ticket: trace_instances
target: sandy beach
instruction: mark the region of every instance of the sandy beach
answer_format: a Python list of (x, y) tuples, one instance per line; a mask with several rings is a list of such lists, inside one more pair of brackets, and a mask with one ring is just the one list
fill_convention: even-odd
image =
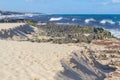
[[(116, 48), (110, 50), (118, 50), (120, 42), (114, 39), (112, 40), (106, 40), (108, 39), (101, 41), (102, 40), (95, 41), (89, 44), (81, 42), (77, 43), (66, 43), (60, 44), (49, 42), (38, 42), (26, 40), (22, 40), (21, 41), (22, 37), (26, 38), (30, 37), (32, 40), (34, 34), (36, 38), (35, 33), (40, 32), (43, 30), (38, 30), (38, 28), (33, 26), (27, 25), (24, 23), (1, 23), (0, 26), (0, 38), (1, 36), (0, 45), (0, 79), (5, 80), (73, 80), (104, 80), (105, 76), (109, 73), (106, 71), (106, 64), (110, 63), (110, 62), (112, 58), (113, 54), (109, 53), (108, 52), (107, 56), (105, 51), (109, 49), (114, 47), (114, 44)], [(38, 36), (38, 40), (41, 39), (46, 39), (50, 37), (48, 36)], [(107, 60), (100, 60), (101, 54), (104, 59), (104, 55)], [(114, 73), (110, 73), (112, 74), (114, 79)], [(111, 69), (111, 66), (107, 68)], [(105, 55), (100, 53), (104, 53), (105, 52)], [(101, 70), (105, 69), (104, 71)], [(120, 54), (116, 55), (119, 56), (119, 55)], [(119, 59), (114, 59), (117, 60)]]
[(0, 40), (0, 45), (3, 45), (1, 46), (0, 47), (0, 79), (5, 80), (55, 80), (53, 79), (55, 75), (58, 71), (64, 70), (63, 69), (60, 62), (61, 59), (66, 58), (70, 55), (72, 51), (76, 50), (80, 50), (79, 49), (77, 46), (63, 45), (65, 44), (61, 45), (48, 43), (39, 43), (24, 42), (10, 41), (6, 41)]

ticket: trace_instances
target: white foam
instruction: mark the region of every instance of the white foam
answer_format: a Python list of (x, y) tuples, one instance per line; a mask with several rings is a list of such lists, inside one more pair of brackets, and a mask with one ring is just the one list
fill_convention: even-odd
[(101, 24), (105, 24), (108, 23), (113, 25), (114, 23), (115, 25), (115, 22), (111, 20), (106, 20), (108, 19), (100, 21)]
[(111, 34), (115, 36), (116, 37), (120, 38), (120, 29), (110, 29), (109, 32), (110, 30)]
[(119, 24), (117, 25), (120, 25), (120, 21), (116, 22)]
[(1, 15), (0, 17), (1, 19), (6, 18), (14, 18), (25, 17), (22, 15)]
[(74, 21), (78, 19), (74, 18), (71, 20)]
[(55, 18), (50, 18), (49, 21), (58, 21), (64, 19), (62, 17), (59, 17)]
[(26, 12), (25, 16), (33, 17), (34, 15), (35, 14), (27, 13)]
[(85, 22), (86, 23), (93, 22), (97, 21), (95, 19), (91, 18), (90, 19), (86, 19)]
[(71, 25), (73, 23), (62, 23), (58, 22), (55, 24), (62, 25)]
[(0, 18), (18, 18), (31, 17), (36, 16), (38, 14), (27, 13), (25, 14), (18, 14), (6, 15), (0, 15)]
[(32, 17), (40, 15), (39, 14), (27, 13), (25, 13), (24, 16)]

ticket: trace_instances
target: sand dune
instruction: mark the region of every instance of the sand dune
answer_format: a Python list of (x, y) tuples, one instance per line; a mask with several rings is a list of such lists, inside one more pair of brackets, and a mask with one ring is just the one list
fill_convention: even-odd
[(24, 23), (0, 23), (0, 30), (3, 29), (8, 29), (17, 27), (21, 25), (21, 26), (26, 24)]
[(0, 45), (3, 45), (1, 46), (0, 47), (0, 79), (5, 80), (54, 80), (54, 77), (57, 72), (63, 70), (62, 66), (61, 65), (60, 60), (63, 58), (67, 58), (69, 54), (70, 55), (72, 51), (80, 49), (76, 46), (62, 45), (47, 43), (39, 43), (41, 44), (36, 43), (24, 42), (10, 41), (6, 41), (0, 40)]
[(0, 23), (0, 39), (6, 39), (19, 40), (26, 40), (28, 38), (29, 34), (33, 33), (34, 31), (34, 27), (24, 23)]
[[(35, 33), (34, 30), (37, 31), (37, 28), (34, 27), (26, 24), (24, 23), (3, 23), (1, 24), (0, 25), (0, 39), (4, 39), (5, 40), (0, 40), (0, 80), (103, 80), (105, 77), (106, 72), (101, 70), (107, 66), (105, 66), (99, 63), (95, 58), (91, 51), (91, 50), (95, 51), (99, 50), (103, 50), (106, 49), (102, 46), (98, 46), (93, 44), (77, 43), (79, 44), (60, 44), (44, 43), (40, 43), (27, 41), (23, 41), (19, 42), (20, 39), (31, 37), (32, 38), (31, 32)], [(47, 38), (49, 37), (40, 36), (40, 38)], [(16, 36), (18, 37), (16, 40)], [(10, 38), (12, 39), (7, 39)]]

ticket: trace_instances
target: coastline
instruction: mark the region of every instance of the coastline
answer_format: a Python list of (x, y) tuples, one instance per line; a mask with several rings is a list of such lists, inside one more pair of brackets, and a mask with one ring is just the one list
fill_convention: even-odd
[[(111, 66), (107, 66), (107, 65), (111, 65), (111, 60), (116, 61), (114, 62), (119, 61), (119, 47), (120, 41), (115, 39), (116, 38), (110, 39), (112, 38), (106, 38), (102, 40), (94, 40), (93, 39), (91, 43), (79, 42), (75, 43), (71, 43), (71, 41), (67, 43), (53, 43), (48, 41), (50, 40), (45, 41), (46, 38), (47, 39), (52, 38), (49, 36), (42, 36), (38, 33), (41, 32), (47, 32), (47, 30), (42, 30), (43, 27), (41, 28), (29, 25), (29, 26), (24, 23), (4, 23), (4, 26), (7, 26), (3, 27), (3, 24), (2, 25), (1, 30), (3, 30), (2, 34), (3, 36), (7, 36), (0, 40), (0, 51), (0, 68), (1, 66), (0, 73), (0, 78), (4, 80), (10, 80), (10, 79), (14, 80), (18, 79), (25, 80), (59, 80), (64, 79), (68, 80), (73, 79), (78, 80), (82, 79), (83, 80), (87, 79), (88, 80), (93, 80), (95, 79), (100, 80), (109, 79), (111, 76), (111, 79), (115, 79), (115, 77), (119, 78), (119, 76), (115, 76), (115, 74), (117, 70), (119, 75), (119, 69), (119, 65), (115, 64)], [(89, 27), (85, 28), (86, 27), (80, 27), (82, 28), (78, 30), (84, 29), (88, 32)], [(33, 38), (34, 40), (34, 36), (38, 41), (29, 41), (29, 37), (31, 39)], [(40, 42), (38, 38), (43, 39), (44, 41), (45, 42)], [(24, 40), (23, 39), (23, 34), (20, 33), (24, 33), (24, 38), (28, 38)], [(99, 28), (97, 28), (103, 31), (105, 31), (103, 29)], [(54, 26), (55, 29), (57, 29), (57, 26)], [(72, 29), (74, 29), (74, 26), (71, 26)], [(93, 30), (93, 27), (89, 29)], [(87, 33), (85, 36), (89, 36)], [(116, 57), (111, 57), (111, 56), (115, 56)], [(49, 33), (50, 35), (50, 31), (49, 29)], [(57, 37), (58, 39), (61, 37)], [(66, 26), (63, 27), (67, 28)], [(10, 27), (6, 27), (8, 26), (10, 26)], [(32, 33), (31, 31), (32, 28)], [(7, 39), (10, 38), (12, 39)], [(78, 76), (75, 75), (77, 74)]]

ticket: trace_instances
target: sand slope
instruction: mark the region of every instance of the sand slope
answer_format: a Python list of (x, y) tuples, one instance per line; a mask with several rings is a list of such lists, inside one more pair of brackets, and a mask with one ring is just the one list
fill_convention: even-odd
[[(105, 66), (96, 61), (94, 55), (93, 56), (93, 51), (99, 50), (103, 50), (105, 48), (102, 46), (98, 46), (91, 44), (77, 43), (79, 44), (62, 44), (42, 43), (34, 43), (27, 41), (22, 41), (24, 40), (28, 40), (28, 38), (32, 37), (32, 33), (34, 33), (38, 30), (35, 29), (35, 27), (22, 23), (3, 23), (1, 24), (0, 25), (0, 39), (4, 39), (5, 40), (0, 40), (0, 80), (102, 80), (105, 78), (105, 74), (102, 70)], [(7, 27), (2, 27), (2, 26), (6, 26)], [(40, 38), (43, 38), (41, 35)]]
[(62, 45), (47, 43), (39, 43), (41, 44), (36, 43), (24, 42), (10, 41), (6, 41), (0, 40), (0, 73), (0, 79), (3, 80), (55, 80), (53, 79), (55, 75), (58, 71), (63, 70), (62, 66), (61, 65), (60, 60), (63, 58), (67, 58), (73, 50), (77, 50), (80, 49), (76, 46)]
[(6, 39), (19, 40), (27, 40), (29, 36), (29, 34), (35, 33), (34, 32), (34, 27), (24, 23), (0, 23), (0, 39)]
[(0, 31), (2, 29), (6, 29), (7, 30), (8, 29), (17, 27), (21, 25), (21, 26), (26, 24), (24, 23), (0, 23)]

